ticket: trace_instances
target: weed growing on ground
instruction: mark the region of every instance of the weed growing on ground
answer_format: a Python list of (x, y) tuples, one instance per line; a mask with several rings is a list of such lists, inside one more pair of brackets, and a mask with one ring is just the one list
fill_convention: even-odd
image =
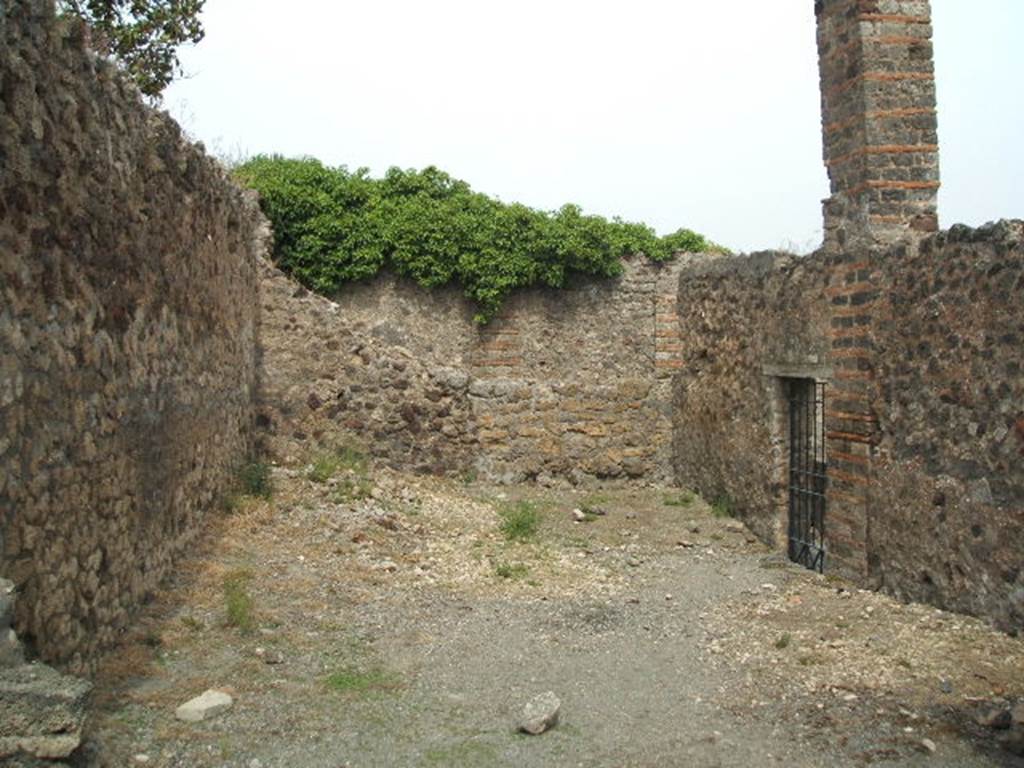
[(273, 487), (270, 464), (263, 461), (251, 461), (242, 466), (239, 471), (237, 484), (242, 494), (256, 498), (269, 499), (273, 492)]
[(342, 693), (360, 693), (372, 690), (386, 689), (395, 686), (395, 681), (391, 675), (380, 669), (361, 670), (349, 667), (345, 667), (330, 674), (324, 679), (325, 686), (332, 691)]
[(448, 766), (463, 765), (469, 766), (495, 763), (499, 756), (499, 747), (471, 739), (443, 746), (429, 749), (424, 753), (424, 764), (432, 766)]
[(354, 478), (345, 478), (336, 486), (331, 495), (332, 501), (341, 504), (364, 499), (370, 496), (373, 488), (372, 482), (366, 477), (358, 476)]
[(540, 522), (540, 517), (535, 503), (524, 500), (504, 503), (498, 508), (498, 513), (501, 519), (500, 530), (508, 541), (523, 541), (533, 537), (536, 533)]
[(788, 633), (784, 633), (776, 640), (774, 645), (776, 649), (782, 650), (790, 646), (792, 639), (791, 635)]
[(255, 460), (240, 465), (236, 468), (233, 480), (228, 490), (221, 498), (220, 502), (223, 509), (230, 513), (237, 512), (245, 506), (246, 499), (256, 499), (269, 500), (273, 493), (273, 486), (270, 463)]
[(694, 501), (696, 497), (692, 491), (685, 490), (675, 494), (667, 495), (663, 497), (663, 504), (667, 506), (672, 506), (685, 507), (691, 505)]
[(525, 564), (521, 563), (510, 563), (500, 562), (495, 565), (494, 569), (495, 575), (503, 579), (514, 580), (522, 579), (528, 574), (529, 570)]
[(192, 632), (201, 632), (206, 626), (199, 620), (191, 616), (182, 616), (181, 622), (185, 628)]
[(244, 632), (252, 631), (254, 622), (253, 601), (247, 589), (252, 578), (251, 573), (244, 569), (228, 572), (224, 579), (224, 588), (225, 606), (228, 626), (236, 627)]
[(361, 476), (366, 475), (367, 463), (365, 454), (356, 448), (345, 445), (320, 455), (315, 458), (307, 473), (309, 479), (319, 483), (325, 483), (340, 471), (347, 470)]
[(711, 506), (711, 512), (713, 516), (721, 518), (733, 516), (733, 503), (731, 499), (728, 495), (721, 495), (715, 500)]
[(312, 464), (307, 473), (307, 477), (314, 482), (321, 483), (326, 483), (340, 469), (340, 464), (335, 456), (327, 454), (317, 457)]
[(611, 499), (607, 494), (601, 493), (591, 493), (583, 498), (580, 505), (581, 509), (585, 509), (587, 507), (599, 507), (611, 503)]

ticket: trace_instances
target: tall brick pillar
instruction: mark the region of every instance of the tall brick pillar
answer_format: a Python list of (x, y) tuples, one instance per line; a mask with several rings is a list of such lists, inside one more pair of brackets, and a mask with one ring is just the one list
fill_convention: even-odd
[(884, 244), (938, 229), (936, 206), (939, 174), (931, 16), (929, 0), (815, 0), (821, 86), (824, 157), (830, 181), (831, 197), (824, 202), (825, 248), (832, 251), (843, 250), (853, 243)]

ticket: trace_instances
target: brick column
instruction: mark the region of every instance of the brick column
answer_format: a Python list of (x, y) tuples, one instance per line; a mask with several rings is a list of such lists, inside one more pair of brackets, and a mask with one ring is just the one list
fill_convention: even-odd
[(670, 380), (683, 366), (683, 346), (679, 324), (678, 301), (680, 272), (687, 256), (682, 256), (675, 262), (659, 265), (655, 273), (654, 292), (654, 312), (655, 316), (654, 331), (655, 375), (658, 380)]
[(931, 18), (929, 0), (815, 0), (821, 86), (824, 157), (830, 181), (831, 196), (824, 204), (825, 247), (832, 252), (843, 250), (853, 243), (884, 244), (938, 229), (936, 204), (939, 176)]
[(831, 569), (857, 579), (869, 578), (871, 570), (868, 556), (873, 456), (879, 441), (878, 421), (875, 410), (878, 394), (871, 331), (876, 321), (879, 302), (877, 262), (866, 256), (860, 259), (848, 254), (836, 254), (829, 259), (833, 282), (826, 291), (831, 305), (830, 358), (834, 373), (827, 390), (825, 417), (825, 433), (829, 483), (827, 492), (828, 506), (826, 530)]

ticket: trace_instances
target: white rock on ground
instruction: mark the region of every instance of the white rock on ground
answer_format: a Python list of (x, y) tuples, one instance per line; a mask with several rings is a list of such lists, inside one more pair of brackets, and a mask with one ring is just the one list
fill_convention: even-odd
[(176, 717), (186, 722), (199, 722), (217, 715), (229, 709), (233, 704), (233, 700), (231, 696), (224, 692), (211, 689), (179, 706), (176, 711)]
[(538, 735), (548, 730), (557, 724), (560, 712), (560, 700), (553, 692), (549, 691), (535, 697), (524, 706), (520, 720), (519, 729), (524, 732), (533, 735)]

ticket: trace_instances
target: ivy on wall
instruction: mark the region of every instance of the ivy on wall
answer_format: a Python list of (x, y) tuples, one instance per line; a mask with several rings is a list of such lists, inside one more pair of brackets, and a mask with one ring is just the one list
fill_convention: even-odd
[(259, 192), (261, 207), (273, 225), (276, 264), (307, 287), (329, 296), (347, 282), (368, 278), (385, 268), (427, 287), (458, 284), (478, 306), (477, 322), (488, 322), (515, 288), (539, 285), (561, 288), (572, 273), (611, 277), (622, 274), (622, 256), (641, 253), (656, 262), (672, 258), (675, 253), (722, 249), (686, 228), (661, 238), (647, 225), (583, 214), (579, 207), (570, 204), (550, 213), (499, 201), (472, 190), (469, 185), (432, 166), (419, 171), (390, 168), (382, 179), (371, 179), (366, 168), (351, 172), (344, 167), (330, 168), (314, 159), (288, 159), (278, 156), (256, 156), (234, 169), (238, 180)]

